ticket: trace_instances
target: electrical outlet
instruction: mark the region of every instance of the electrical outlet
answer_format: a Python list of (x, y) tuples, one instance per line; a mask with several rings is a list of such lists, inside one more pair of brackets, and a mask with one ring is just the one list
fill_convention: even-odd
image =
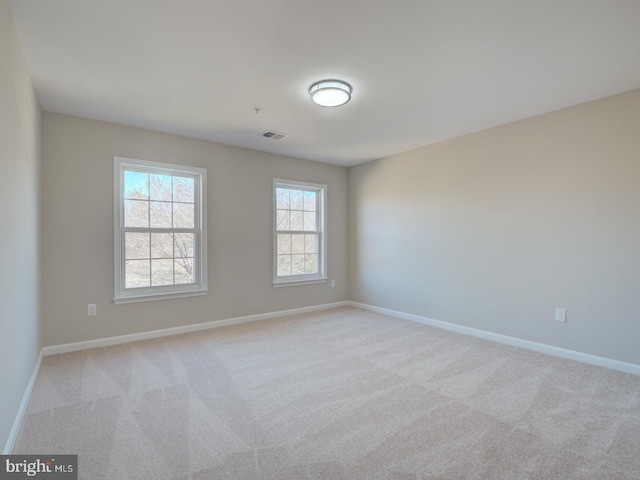
[(97, 305), (95, 304), (88, 304), (87, 307), (87, 316), (96, 316), (97, 314)]
[(331, 288), (335, 288), (335, 280), (331, 280)]
[(556, 308), (555, 311), (555, 320), (561, 322), (566, 322), (566, 309), (560, 308)]

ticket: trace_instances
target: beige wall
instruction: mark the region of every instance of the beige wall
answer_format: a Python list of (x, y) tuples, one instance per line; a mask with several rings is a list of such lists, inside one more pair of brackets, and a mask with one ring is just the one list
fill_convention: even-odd
[[(347, 236), (347, 172), (345, 168), (300, 160), (171, 135), (107, 123), (50, 113), (43, 113), (43, 294), (44, 344), (52, 345), (197, 323), (348, 300)], [(203, 167), (208, 169), (208, 228), (209, 292), (206, 296), (117, 305), (113, 303), (113, 156), (119, 156)], [(272, 288), (272, 181), (274, 177), (328, 184), (328, 276), (336, 281), (336, 288), (331, 288), (329, 283), (279, 288)], [(88, 303), (97, 303), (97, 317), (87, 317), (86, 308)]]
[(0, 206), (0, 310), (0, 446), (8, 438), (22, 398), (38, 357), (40, 346), (38, 263), (39, 259), (39, 173), (40, 111), (12, 21), (6, 0), (0, 0)]
[[(640, 126), (640, 89), (627, 93), (528, 119), (355, 167), (350, 170), (350, 271), (352, 300), (582, 352), (640, 364)], [(554, 307), (567, 307), (567, 324), (554, 321)]]

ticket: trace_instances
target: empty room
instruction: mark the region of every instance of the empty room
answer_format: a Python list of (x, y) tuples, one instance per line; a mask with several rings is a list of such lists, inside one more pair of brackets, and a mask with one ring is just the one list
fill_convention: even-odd
[(0, 441), (3, 446), (0, 478), (180, 480), (417, 480), (640, 479), (640, 2), (633, 0), (446, 1), (165, 0), (0, 0)]

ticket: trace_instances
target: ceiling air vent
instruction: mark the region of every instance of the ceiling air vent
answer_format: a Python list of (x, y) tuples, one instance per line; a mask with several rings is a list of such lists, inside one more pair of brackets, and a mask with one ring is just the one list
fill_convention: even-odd
[(265, 131), (261, 133), (260, 132), (260, 136), (274, 140), (280, 140), (290, 135), (287, 134), (268, 130)]

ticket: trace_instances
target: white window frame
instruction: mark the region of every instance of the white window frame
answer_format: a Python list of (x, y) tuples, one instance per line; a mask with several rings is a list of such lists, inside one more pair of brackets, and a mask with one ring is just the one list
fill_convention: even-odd
[[(327, 282), (327, 215), (326, 211), (327, 185), (285, 179), (273, 178), (272, 198), (273, 220), (272, 226), (273, 234), (273, 287), (279, 287), (314, 284)], [(277, 201), (276, 194), (277, 188), (285, 188), (301, 190), (313, 191), (317, 193), (317, 215), (319, 239), (318, 251), (319, 257), (318, 262), (319, 272), (312, 274), (294, 275), (283, 277), (278, 277), (277, 272)]]
[[(208, 291), (207, 274), (207, 227), (206, 223), (207, 191), (207, 170), (202, 168), (121, 157), (114, 157), (114, 296), (113, 301), (117, 304), (165, 299), (201, 295), (206, 295)], [(125, 232), (124, 221), (124, 170), (133, 170), (148, 173), (176, 175), (187, 175), (195, 178), (195, 255), (194, 264), (196, 272), (195, 283), (178, 285), (156, 286), (126, 289), (124, 276), (125, 272), (124, 264), (125, 260), (124, 243)]]

